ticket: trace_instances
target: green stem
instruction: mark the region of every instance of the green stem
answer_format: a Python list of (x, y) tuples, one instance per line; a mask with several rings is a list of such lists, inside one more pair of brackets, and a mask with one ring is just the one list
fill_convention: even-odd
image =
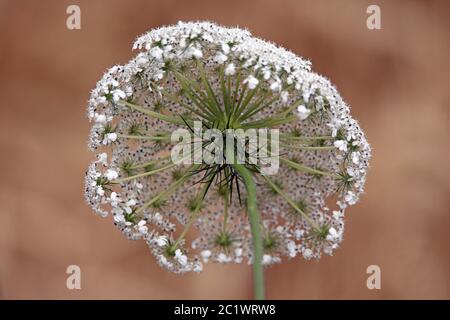
[(298, 120), (298, 117), (295, 115), (291, 116), (283, 117), (278, 116), (270, 117), (255, 121), (250, 122), (242, 123), (241, 127), (245, 129), (250, 128), (256, 129), (257, 128), (270, 128)]
[(288, 149), (298, 150), (309, 151), (327, 151), (334, 150), (337, 148), (333, 146), (303, 146), (295, 145), (283, 144), (282, 142), (281, 146)]
[(286, 200), (295, 210), (299, 212), (310, 225), (316, 230), (320, 230), (320, 227), (302, 210), (295, 204), (293, 200), (288, 197), (285, 193), (283, 193), (281, 189), (266, 176), (262, 176), (270, 186), (276, 192)]
[[(165, 166), (162, 166), (153, 170), (146, 172), (140, 174), (134, 175), (116, 180), (115, 183), (123, 183), (131, 180), (140, 178), (152, 175), (171, 168), (178, 165), (192, 156), (192, 154), (190, 154), (180, 159), (175, 163), (173, 162)], [(193, 151), (196, 152), (194, 151), (199, 149), (198, 148)]]
[(209, 110), (205, 109), (198, 110), (192, 106), (192, 107), (189, 105), (185, 103), (180, 99), (175, 96), (165, 92), (165, 96), (170, 100), (178, 104), (188, 110), (196, 114), (202, 118), (207, 120), (211, 123), (213, 118), (215, 117)]
[[(192, 174), (191, 170), (189, 168), (183, 176), (174, 182), (166, 189), (162, 192), (156, 195), (156, 196), (145, 203), (138, 209), (136, 211), (137, 214), (143, 211), (151, 205), (157, 201), (161, 199), (164, 199), (164, 197), (169, 195), (173, 192), (177, 190), (181, 185), (189, 179)], [(195, 165), (191, 167), (195, 170), (195, 169), (199, 166)]]
[(133, 110), (138, 111), (151, 117), (156, 118), (161, 120), (172, 124), (185, 126), (185, 124), (183, 120), (178, 118), (176, 118), (166, 115), (153, 111), (148, 108), (125, 101), (121, 100), (118, 103), (128, 107)]
[(158, 141), (171, 140), (171, 136), (170, 135), (158, 136), (157, 135), (153, 136), (137, 135), (133, 135), (119, 134), (118, 137), (121, 138), (126, 139), (145, 140)]
[(225, 120), (224, 113), (220, 106), (222, 106), (221, 105), (217, 99), (215, 94), (207, 78), (204, 68), (203, 63), (198, 60), (197, 64), (203, 85), (206, 90), (207, 96), (208, 96), (212, 106), (216, 108), (217, 111), (219, 116), (221, 117), (224, 122)]
[(280, 162), (284, 163), (289, 166), (297, 170), (307, 173), (315, 175), (326, 176), (331, 176), (336, 177), (336, 175), (332, 173), (313, 168), (304, 165), (285, 158), (284, 157), (280, 157)]
[(236, 160), (233, 147), (231, 150), (226, 149), (227, 162), (232, 164), (236, 171), (243, 180), (247, 193), (247, 210), (251, 229), (253, 244), (253, 280), (254, 296), (256, 300), (264, 300), (265, 293), (264, 282), (264, 277), (262, 261), (263, 249), (263, 243), (260, 230), (260, 217), (257, 209), (256, 188), (252, 173), (244, 166), (246, 165), (236, 163)]
[(136, 179), (152, 175), (171, 168), (178, 165), (177, 163), (171, 163), (171, 164), (146, 172), (140, 174), (134, 175), (120, 179), (116, 180), (115, 183), (123, 183)]
[(170, 153), (169, 155), (162, 157), (159, 158), (149, 162), (140, 163), (132, 166), (131, 168), (134, 169), (144, 168), (148, 166), (152, 166), (158, 164), (162, 164), (160, 163), (167, 161), (165, 160), (171, 159), (172, 155)]
[(331, 136), (315, 136), (310, 137), (304, 136), (297, 136), (292, 134), (280, 133), (280, 140), (288, 140), (299, 141), (318, 140), (329, 140), (334, 138)]
[(257, 209), (256, 188), (251, 172), (241, 164), (233, 164), (234, 168), (243, 180), (247, 191), (247, 210), (250, 223), (253, 242), (253, 278), (254, 296), (256, 300), (264, 300), (265, 293), (263, 268), (262, 262), (263, 248), (262, 238), (260, 232), (260, 217)]
[[(245, 121), (246, 120), (259, 112), (265, 108), (269, 106), (279, 98), (277, 96), (267, 101), (267, 100), (273, 93), (270, 91), (263, 95), (254, 103), (239, 117), (237, 121), (240, 123)], [(262, 103), (265, 102), (264, 104)]]
[(205, 184), (201, 192), (198, 194), (196, 199), (197, 203), (194, 209), (189, 218), (188, 222), (185, 226), (181, 234), (178, 238), (173, 247), (176, 249), (180, 243), (184, 238), (189, 230), (193, 222), (194, 222), (198, 215), (202, 206), (204, 198), (208, 189), (208, 184)]

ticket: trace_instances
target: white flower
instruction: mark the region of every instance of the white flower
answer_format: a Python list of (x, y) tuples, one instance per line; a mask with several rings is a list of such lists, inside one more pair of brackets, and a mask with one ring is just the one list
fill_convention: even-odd
[(183, 38), (180, 39), (179, 44), (180, 48), (184, 48), (182, 49), (186, 48), (187, 44), (187, 39), (183, 37)]
[(344, 198), (345, 201), (350, 205), (354, 205), (358, 201), (358, 197), (356, 196), (354, 192), (350, 191), (348, 191)]
[(339, 207), (341, 210), (345, 210), (348, 206), (347, 203), (341, 201), (337, 201), (336, 203)]
[(332, 214), (333, 214), (333, 218), (336, 220), (338, 220), (342, 219), (343, 215), (344, 217), (344, 212), (342, 211), (333, 211)]
[(110, 200), (111, 206), (116, 207), (117, 207), (120, 201), (120, 199), (117, 193), (115, 192), (111, 192), (109, 202)]
[(164, 57), (163, 56), (164, 51), (159, 47), (153, 47), (150, 51), (151, 56), (158, 60), (160, 60)]
[(191, 30), (190, 31), (190, 38), (193, 39), (197, 37), (201, 32), (201, 29), (197, 26), (193, 26)]
[(97, 186), (96, 189), (97, 196), (98, 194), (101, 198), (105, 193), (105, 192), (102, 186)]
[(181, 265), (185, 266), (187, 263), (187, 256), (183, 254), (181, 250), (179, 249), (178, 248), (175, 252), (175, 258)]
[(116, 141), (117, 139), (117, 134), (113, 132), (114, 133), (109, 133), (105, 135), (105, 137), (103, 141), (104, 144), (108, 144)]
[(263, 256), (262, 263), (265, 265), (270, 264), (272, 261), (273, 260), (271, 255), (265, 254)]
[(243, 83), (247, 85), (249, 89), (255, 89), (259, 82), (259, 80), (252, 75), (250, 75), (245, 79), (244, 79)]
[(223, 253), (220, 253), (217, 257), (217, 261), (220, 263), (226, 263), (231, 261), (232, 260), (231, 257), (230, 257)]
[(294, 77), (291, 75), (289, 75), (286, 80), (286, 82), (288, 85), (292, 85), (294, 81)]
[(336, 137), (339, 129), (340, 129), (343, 124), (343, 123), (340, 119), (334, 118), (326, 125), (332, 129), (332, 137)]
[(304, 235), (305, 231), (300, 229), (296, 229), (294, 233), (295, 238), (298, 240)]
[(133, 47), (132, 48), (133, 50), (138, 49), (140, 49), (144, 47), (146, 50), (150, 50), (152, 46), (152, 41), (149, 39), (146, 43), (142, 44), (140, 44), (134, 43)]
[(198, 263), (194, 265), (193, 270), (193, 271), (197, 273), (202, 272), (203, 268), (203, 265), (200, 263)]
[(199, 48), (192, 46), (186, 51), (186, 53), (187, 57), (192, 58), (199, 59), (203, 57), (203, 53), (202, 52)]
[(128, 214), (131, 214), (133, 211), (132, 207), (136, 205), (136, 200), (132, 199), (129, 200), (125, 203), (123, 207), (124, 211)]
[(203, 250), (201, 253), (201, 255), (204, 261), (207, 262), (209, 259), (211, 255), (212, 254), (210, 250)]
[(136, 188), (141, 190), (142, 188), (143, 190), (143, 186), (144, 187), (142, 183), (137, 182), (133, 184), (137, 187)]
[(136, 205), (136, 201), (135, 199), (131, 199), (127, 201), (126, 204), (126, 205), (131, 207)]
[(234, 262), (237, 263), (241, 263), (243, 259), (243, 249), (241, 248), (236, 248), (234, 252), (235, 256)]
[(225, 55), (229, 54), (230, 50), (230, 48), (228, 44), (226, 43), (222, 43), (221, 48), (224, 54), (227, 54)]
[(212, 36), (208, 34), (203, 34), (202, 37), (203, 39), (209, 42), (213, 42), (214, 40)]
[(142, 234), (144, 235), (148, 233), (148, 227), (146, 226), (146, 222), (145, 220), (141, 220), (137, 225), (138, 231)]
[(117, 89), (112, 92), (113, 96), (113, 100), (116, 102), (117, 102), (121, 99), (125, 99), (126, 97), (126, 96), (125, 92), (119, 89)]
[(303, 95), (303, 99), (307, 104), (309, 101), (309, 99), (311, 95), (311, 92), (308, 90), (304, 92)]
[(110, 181), (114, 180), (118, 178), (118, 172), (116, 170), (112, 169), (108, 169), (105, 174), (105, 177)]
[(153, 215), (153, 219), (158, 222), (162, 221), (162, 215), (158, 212)]
[(273, 91), (280, 91), (281, 89), (281, 82), (279, 81), (275, 81), (270, 85), (270, 89)]
[(99, 96), (93, 97), (93, 105), (98, 105), (103, 106), (107, 105), (108, 101), (105, 95), (106, 94), (110, 92), (106, 89), (105, 92), (103, 92), (101, 96)]
[(104, 123), (108, 120), (107, 119), (106, 115), (102, 114), (98, 114), (96, 113), (94, 117), (94, 121), (97, 123), (103, 124)]
[(164, 235), (163, 236), (159, 236), (156, 238), (156, 242), (159, 247), (165, 247), (168, 243), (168, 237)]
[(126, 226), (130, 226), (133, 224), (129, 221), (126, 221), (125, 217), (122, 212), (116, 212), (114, 215), (114, 221), (119, 224), (125, 224)]
[(105, 165), (107, 165), (107, 160), (108, 156), (107, 153), (100, 153), (97, 158), (97, 161), (102, 164)]
[(304, 250), (303, 253), (303, 257), (308, 260), (312, 258), (313, 257), (313, 253), (311, 249), (308, 248)]
[(323, 252), (326, 254), (331, 256), (333, 252), (333, 246), (326, 246), (323, 248)]
[(159, 261), (163, 266), (167, 266), (169, 263), (167, 259), (164, 255), (158, 255), (158, 257), (157, 257)]
[(127, 86), (125, 90), (125, 93), (127, 97), (129, 97), (133, 95), (133, 91), (134, 92), (132, 87), (131, 86)]
[(287, 249), (289, 253), (289, 255), (292, 259), (293, 258), (297, 255), (297, 247), (294, 241), (289, 241), (287, 244)]
[(353, 152), (352, 155), (352, 162), (357, 165), (359, 164), (359, 153), (357, 152)]
[(299, 116), (301, 120), (303, 120), (307, 119), (311, 112), (311, 111), (302, 104), (300, 105), (299, 105), (297, 109), (298, 113)]
[(356, 173), (354, 168), (352, 167), (347, 167), (346, 172), (347, 170), (348, 175), (352, 177), (355, 177)]
[(139, 66), (143, 66), (149, 62), (148, 58), (142, 55), (139, 55), (136, 61), (136, 64)]
[(124, 223), (125, 221), (125, 216), (121, 213), (116, 213), (114, 216), (114, 221), (118, 223)]
[(340, 236), (334, 227), (332, 227), (328, 230), (328, 234), (326, 238), (329, 241), (335, 241), (339, 239), (340, 237)]
[(217, 63), (222, 64), (226, 61), (227, 61), (228, 57), (224, 54), (222, 52), (218, 52), (215, 57), (214, 59)]
[(285, 103), (288, 101), (289, 93), (286, 91), (282, 91), (280, 94), (282, 102)]
[(334, 146), (338, 149), (343, 152), (346, 152), (347, 150), (347, 142), (344, 140), (337, 140), (334, 142)]
[(229, 63), (231, 64), (228, 64), (224, 71), (225, 75), (229, 76), (230, 75), (234, 75), (235, 73), (235, 67), (234, 63)]

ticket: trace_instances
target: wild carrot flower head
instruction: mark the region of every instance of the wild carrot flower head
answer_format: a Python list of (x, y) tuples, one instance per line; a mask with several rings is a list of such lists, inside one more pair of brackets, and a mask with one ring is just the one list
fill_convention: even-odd
[[(89, 100), (88, 115), (92, 125), (88, 146), (96, 153), (96, 159), (89, 167), (86, 177), (86, 198), (95, 212), (104, 217), (111, 215), (114, 223), (129, 239), (145, 241), (160, 264), (173, 272), (201, 271), (203, 262), (237, 263), (244, 262), (252, 263), (252, 244), (246, 208), (243, 204), (247, 195), (240, 176), (230, 164), (201, 161), (173, 161), (174, 146), (189, 147), (188, 159), (209, 148), (214, 139), (195, 131), (195, 125), (201, 122), (200, 129), (215, 129), (219, 138), (228, 136), (229, 129), (258, 130), (268, 135), (258, 137), (256, 163), (244, 160), (244, 164), (251, 172), (257, 187), (257, 202), (261, 218), (261, 230), (264, 252), (262, 262), (267, 265), (281, 261), (282, 256), (293, 258), (299, 255), (306, 259), (319, 258), (323, 253), (331, 255), (343, 239), (345, 209), (356, 203), (363, 190), (370, 152), (370, 148), (357, 122), (351, 118), (348, 107), (328, 80), (312, 72), (311, 63), (280, 47), (254, 37), (246, 30), (221, 27), (209, 22), (196, 22), (155, 29), (137, 39), (133, 47), (140, 53), (125, 65), (114, 66), (106, 72), (93, 91)], [(193, 133), (192, 141), (180, 145), (172, 134), (181, 128)], [(263, 170), (275, 153), (280, 165), (271, 174)], [(231, 155), (223, 145), (219, 151), (225, 158)], [(242, 148), (251, 148), (251, 141), (244, 138)], [(276, 148), (270, 144), (276, 140)]]

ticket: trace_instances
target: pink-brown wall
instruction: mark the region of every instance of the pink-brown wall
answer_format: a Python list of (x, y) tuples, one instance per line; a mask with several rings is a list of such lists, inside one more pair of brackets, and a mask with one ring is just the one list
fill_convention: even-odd
[[(85, 115), (86, 102), (91, 90), (106, 68), (118, 63), (124, 63), (132, 57), (131, 44), (135, 37), (154, 27), (175, 23), (179, 20), (211, 20), (221, 24), (247, 27), (255, 35), (275, 42), (312, 61), (314, 70), (329, 77), (352, 108), (352, 113), (361, 123), (373, 148), (373, 157), (365, 194), (359, 204), (348, 211), (345, 240), (334, 257), (325, 257), (319, 262), (296, 259), (267, 269), (268, 298), (281, 299), (373, 299), (450, 298), (450, 152), (449, 148), (450, 128), (449, 52), (450, 8), (446, 1), (302, 1), (298, 0), (156, 1), (74, 1), (0, 1), (0, 298), (110, 299), (251, 298), (251, 271), (247, 265), (234, 266), (208, 265), (202, 274), (177, 276), (159, 268), (144, 243), (125, 240), (108, 219), (102, 219), (92, 213), (83, 200), (84, 173), (92, 156), (86, 148), (89, 125)], [(382, 30), (367, 30), (366, 25), (366, 7), (373, 2), (381, 7)], [(373, 264), (380, 265), (382, 273), (382, 290), (368, 290), (366, 286), (366, 267)], [(66, 267), (72, 264), (80, 265), (82, 273), (82, 290), (66, 289)], [(82, 29), (71, 31), (66, 28), (66, 7), (77, 3), (81, 9)]]

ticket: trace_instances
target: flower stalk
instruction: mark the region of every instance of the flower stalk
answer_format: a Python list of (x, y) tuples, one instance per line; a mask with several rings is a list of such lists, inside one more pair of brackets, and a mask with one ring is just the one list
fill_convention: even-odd
[[(247, 191), (247, 211), (251, 229), (253, 248), (252, 262), (254, 299), (259, 300), (265, 300), (265, 287), (264, 274), (262, 262), (263, 250), (263, 240), (261, 236), (261, 221), (257, 206), (256, 187), (253, 176), (249, 170), (242, 164), (234, 163), (233, 166), (236, 171), (242, 179)], [(230, 160), (230, 162), (235, 162), (234, 150), (232, 151), (227, 150), (227, 156)]]

